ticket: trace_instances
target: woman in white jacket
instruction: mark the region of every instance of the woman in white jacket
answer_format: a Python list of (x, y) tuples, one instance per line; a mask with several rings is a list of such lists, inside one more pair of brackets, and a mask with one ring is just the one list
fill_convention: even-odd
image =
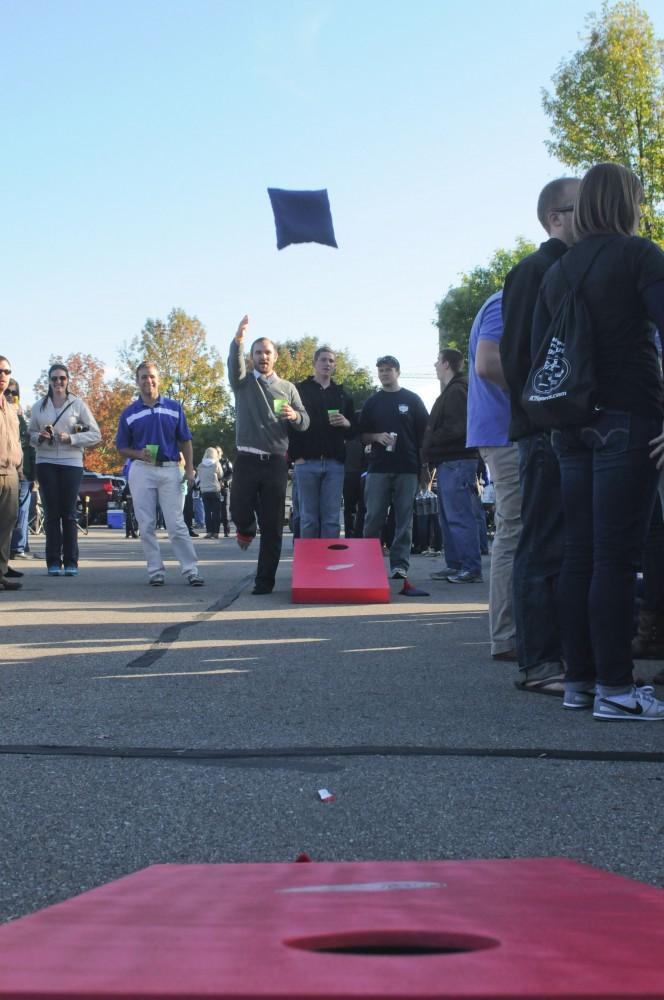
[(223, 475), (216, 448), (208, 447), (205, 452), (202, 460), (197, 469), (198, 478), (205, 511), (206, 531), (206, 538), (218, 539), (221, 521), (221, 494)]
[(48, 373), (49, 385), (47, 397), (33, 407), (29, 426), (31, 442), (36, 449), (36, 471), (44, 512), (46, 540), (46, 562), (49, 576), (61, 576), (63, 566), (65, 576), (76, 576), (78, 571), (78, 545), (76, 503), (83, 471), (83, 449), (97, 444), (102, 439), (96, 420), (83, 400), (69, 392), (69, 373), (64, 363), (53, 364)]

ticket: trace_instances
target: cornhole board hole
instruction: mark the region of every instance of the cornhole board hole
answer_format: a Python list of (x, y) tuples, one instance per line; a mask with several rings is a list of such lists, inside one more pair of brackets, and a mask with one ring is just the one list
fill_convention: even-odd
[(561, 858), (482, 861), (203, 865), (157, 865), (0, 928), (0, 998), (15, 1000), (148, 1000), (280, 1000), (484, 998), (575, 998), (650, 998), (664, 998), (664, 891)]
[(297, 603), (389, 603), (390, 591), (380, 541), (376, 539), (295, 539), (292, 575), (292, 602)]

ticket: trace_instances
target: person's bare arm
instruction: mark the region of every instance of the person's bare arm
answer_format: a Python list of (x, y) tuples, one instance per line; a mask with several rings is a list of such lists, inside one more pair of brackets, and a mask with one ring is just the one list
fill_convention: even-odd
[(190, 483), (193, 483), (195, 476), (195, 472), (193, 464), (193, 449), (191, 440), (186, 441), (179, 441), (178, 445), (181, 451), (185, 461), (185, 476)]
[(500, 354), (499, 342), (493, 340), (485, 339), (480, 339), (477, 344), (475, 363), (475, 371), (478, 376), (497, 385), (507, 391), (508, 387), (504, 377)]

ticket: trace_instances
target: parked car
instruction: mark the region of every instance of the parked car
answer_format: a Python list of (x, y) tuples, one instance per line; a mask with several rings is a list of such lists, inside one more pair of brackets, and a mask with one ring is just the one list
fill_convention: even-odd
[(89, 523), (105, 523), (108, 509), (120, 508), (122, 504), (122, 492), (126, 483), (123, 477), (111, 474), (103, 474), (84, 470), (78, 494), (85, 512), (86, 498), (88, 496), (88, 517)]

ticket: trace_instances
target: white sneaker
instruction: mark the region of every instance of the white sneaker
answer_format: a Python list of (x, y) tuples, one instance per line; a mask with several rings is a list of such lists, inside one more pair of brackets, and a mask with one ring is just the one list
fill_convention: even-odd
[(630, 693), (611, 697), (596, 695), (594, 700), (593, 717), (597, 719), (607, 720), (664, 721), (664, 702), (655, 698), (653, 694), (654, 688), (650, 686), (637, 687), (633, 686)]
[(161, 572), (157, 572), (150, 576), (149, 581), (150, 586), (163, 586), (165, 581), (165, 575)]

